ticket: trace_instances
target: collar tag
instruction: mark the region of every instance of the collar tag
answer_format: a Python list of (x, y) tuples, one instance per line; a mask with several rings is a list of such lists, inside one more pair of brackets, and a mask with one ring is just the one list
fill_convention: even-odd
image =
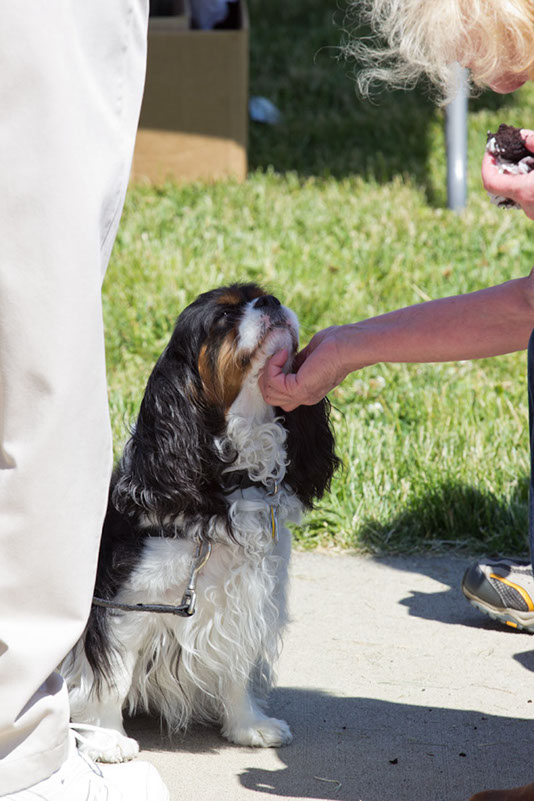
[[(275, 544), (279, 542), (278, 514), (278, 505), (272, 504), (270, 506), (271, 528), (271, 533), (272, 539)], [(277, 496), (278, 492), (278, 483), (274, 480), (272, 490), (268, 493), (268, 497), (272, 497), (273, 499)]]

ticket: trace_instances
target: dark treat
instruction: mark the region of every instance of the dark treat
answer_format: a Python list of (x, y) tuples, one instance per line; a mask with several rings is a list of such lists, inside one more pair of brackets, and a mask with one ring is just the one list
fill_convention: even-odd
[(499, 154), (501, 158), (514, 163), (518, 163), (521, 159), (532, 155), (525, 145), (520, 133), (521, 129), (510, 125), (501, 124), (496, 133), (488, 132), (487, 139), (488, 149), (495, 155)]
[[(496, 133), (488, 132), (486, 150), (493, 155), (495, 165), (500, 173), (513, 174), (527, 174), (534, 169), (534, 156), (526, 147), (520, 133), (521, 129), (509, 125), (501, 124)], [(521, 208), (513, 199), (499, 195), (488, 193), (492, 203), (502, 208)]]

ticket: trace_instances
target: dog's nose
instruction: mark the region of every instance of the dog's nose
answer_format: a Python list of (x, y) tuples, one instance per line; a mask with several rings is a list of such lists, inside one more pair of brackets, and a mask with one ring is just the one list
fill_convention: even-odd
[(256, 299), (255, 304), (255, 308), (273, 308), (277, 307), (281, 305), (279, 300), (275, 296), (271, 295), (263, 295)]

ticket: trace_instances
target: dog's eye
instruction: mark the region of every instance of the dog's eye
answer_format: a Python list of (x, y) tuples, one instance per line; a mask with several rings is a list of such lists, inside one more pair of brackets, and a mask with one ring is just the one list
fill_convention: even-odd
[(224, 325), (228, 323), (232, 318), (232, 313), (228, 310), (221, 310), (217, 315), (215, 321), (216, 325)]

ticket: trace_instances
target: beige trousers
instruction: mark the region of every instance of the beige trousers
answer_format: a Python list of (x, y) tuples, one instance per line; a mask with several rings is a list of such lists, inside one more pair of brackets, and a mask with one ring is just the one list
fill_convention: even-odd
[(122, 208), (130, 167), (145, 71), (147, 0), (0, 0), (0, 621), (0, 795), (27, 787), (51, 775), (66, 758), (68, 742), (68, 704), (65, 688), (54, 668), (81, 635), (89, 612), (111, 465), (111, 445), (107, 403), (101, 299), (101, 286)]

